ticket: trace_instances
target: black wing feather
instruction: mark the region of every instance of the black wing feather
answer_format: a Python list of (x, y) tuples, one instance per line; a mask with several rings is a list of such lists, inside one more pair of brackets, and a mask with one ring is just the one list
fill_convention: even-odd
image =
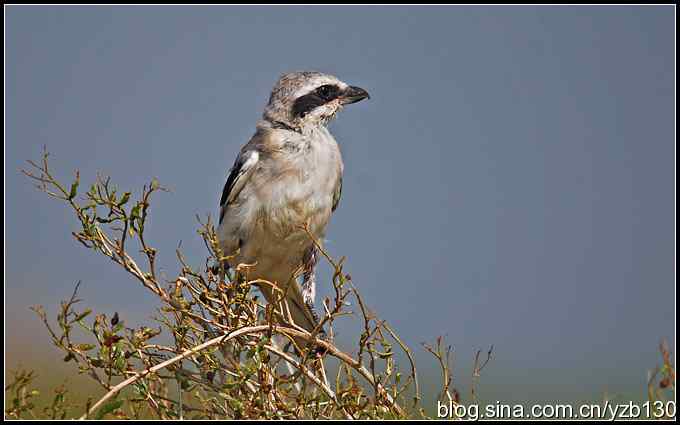
[(238, 194), (254, 169), (258, 159), (258, 155), (257, 151), (248, 151), (246, 152), (242, 152), (237, 158), (231, 170), (223, 189), (220, 201), (220, 224), (221, 224), (229, 202), (235, 198)]
[(332, 208), (332, 212), (334, 212), (337, 208), (338, 207), (342, 192), (342, 176), (340, 176), (338, 184), (334, 192), (333, 197)]
[(227, 179), (223, 189), (220, 201), (220, 207), (223, 207), (227, 200), (235, 182), (245, 161), (243, 160), (243, 156), (240, 154), (230, 171), (230, 173)]

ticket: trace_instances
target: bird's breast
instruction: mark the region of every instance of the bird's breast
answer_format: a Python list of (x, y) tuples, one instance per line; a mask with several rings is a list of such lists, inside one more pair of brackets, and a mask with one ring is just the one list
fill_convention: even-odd
[(305, 182), (288, 184), (284, 181), (280, 182), (276, 195), (271, 197), (269, 202), (265, 204), (261, 213), (259, 223), (265, 232), (269, 232), (281, 239), (286, 239), (298, 233), (306, 233), (303, 226), (307, 226), (315, 237), (322, 237), (331, 213), (332, 193), (327, 190), (320, 181), (318, 186), (314, 184), (312, 178), (307, 178)]
[(342, 160), (336, 142), (327, 130), (310, 138), (304, 149), (300, 149), (294, 154), (288, 156), (285, 161), (276, 161), (281, 167), (272, 174), (272, 180), (265, 186), (268, 192), (266, 208), (262, 215), (263, 224), (278, 235), (285, 238), (297, 233), (306, 225), (315, 237), (322, 238), (331, 213), (334, 192), (339, 182), (342, 171)]

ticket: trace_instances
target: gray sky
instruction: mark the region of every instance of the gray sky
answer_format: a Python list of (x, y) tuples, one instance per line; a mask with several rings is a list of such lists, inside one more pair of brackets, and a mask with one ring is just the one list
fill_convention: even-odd
[[(195, 214), (216, 213), (222, 186), (239, 147), (252, 135), (274, 81), (285, 71), (311, 69), (332, 73), (371, 92), (371, 100), (346, 108), (331, 126), (345, 156), (344, 196), (329, 228), (327, 247), (333, 256), (348, 256), (347, 269), (377, 315), (389, 321), (416, 351), (422, 370), (433, 364), (419, 345), (443, 333), (454, 347), (461, 386), (467, 381), (474, 349), (495, 345), (495, 357), (482, 378), (482, 397), (487, 400), (561, 400), (644, 397), (646, 372), (658, 363), (658, 340), (674, 336), (674, 104), (674, 9), (670, 7), (44, 7), (9, 6), (6, 10), (6, 205), (6, 323), (8, 350), (17, 356), (36, 347), (22, 338), (27, 332), (48, 339), (27, 306), (44, 303), (52, 313), (80, 279), (83, 299), (102, 312), (119, 311), (129, 325), (143, 323), (157, 303), (115, 265), (76, 244), (69, 235), (77, 223), (64, 206), (37, 192), (19, 171), (26, 159), (38, 159), (44, 143), (52, 153), (52, 168), (65, 179), (78, 167), (85, 183), (101, 171), (125, 188), (137, 190), (154, 176), (173, 191), (156, 197), (150, 231), (168, 276), (178, 271), (173, 251), (180, 240), (191, 263), (200, 265), (206, 252), (196, 231)], [(340, 336), (350, 339), (357, 328), (347, 325)], [(329, 284), (320, 283), (320, 297), (329, 295)]]

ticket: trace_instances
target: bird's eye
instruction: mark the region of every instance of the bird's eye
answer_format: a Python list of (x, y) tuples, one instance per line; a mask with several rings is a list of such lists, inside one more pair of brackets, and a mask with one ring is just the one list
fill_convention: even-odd
[(298, 117), (303, 117), (308, 113), (316, 108), (324, 105), (332, 101), (338, 97), (340, 93), (340, 89), (334, 85), (323, 85), (308, 93), (296, 99), (293, 106), (293, 114)]
[(317, 95), (326, 100), (330, 100), (334, 98), (337, 91), (337, 87), (333, 85), (323, 85), (316, 90), (317, 94)]

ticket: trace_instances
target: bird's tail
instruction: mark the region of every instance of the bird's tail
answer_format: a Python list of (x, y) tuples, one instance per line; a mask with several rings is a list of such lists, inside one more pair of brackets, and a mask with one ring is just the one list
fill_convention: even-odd
[[(286, 294), (286, 303), (281, 307), (286, 315), (289, 313), (295, 325), (300, 327), (311, 333), (316, 328), (319, 323), (319, 319), (312, 306), (305, 302), (299, 285), (295, 279), (290, 279)], [(280, 298), (280, 294), (272, 289), (269, 285), (261, 285), (260, 289), (263, 294), (269, 303), (275, 302)], [(296, 344), (299, 348), (304, 349), (308, 343), (307, 339), (298, 338), (294, 338)], [(316, 336), (319, 337), (325, 334), (322, 327)], [(280, 289), (286, 290), (285, 286)], [(283, 321), (287, 320), (286, 316)]]

